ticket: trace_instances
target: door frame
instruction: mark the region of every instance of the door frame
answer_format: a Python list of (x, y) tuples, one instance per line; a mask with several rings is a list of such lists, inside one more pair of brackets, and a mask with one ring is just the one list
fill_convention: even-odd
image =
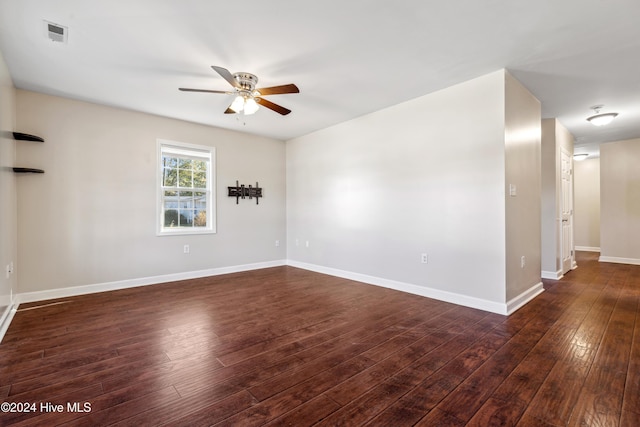
[[(560, 228), (559, 232), (560, 250), (560, 270), (562, 275), (575, 268), (576, 269), (574, 243), (574, 232), (573, 228), (574, 220), (573, 179), (573, 158), (571, 153), (565, 148), (561, 146), (560, 170), (561, 168), (560, 203)], [(566, 186), (564, 182), (565, 176), (566, 172), (569, 180)], [(565, 170), (565, 159), (568, 170)]]

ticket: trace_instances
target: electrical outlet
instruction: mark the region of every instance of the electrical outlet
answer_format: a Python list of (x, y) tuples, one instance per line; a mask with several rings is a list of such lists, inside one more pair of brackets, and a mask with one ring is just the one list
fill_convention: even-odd
[(426, 264), (428, 263), (428, 254), (424, 253), (422, 253), (421, 256), (421, 263)]
[(522, 256), (521, 259), (521, 268), (524, 268), (525, 266), (525, 256)]
[(310, 246), (310, 242), (307, 240), (305, 244), (306, 247), (308, 248)]
[(279, 240), (275, 240), (275, 246), (278, 247), (280, 246), (280, 242)]
[(184, 254), (189, 254), (190, 252), (190, 246), (188, 245), (184, 245), (184, 246), (183, 250)]

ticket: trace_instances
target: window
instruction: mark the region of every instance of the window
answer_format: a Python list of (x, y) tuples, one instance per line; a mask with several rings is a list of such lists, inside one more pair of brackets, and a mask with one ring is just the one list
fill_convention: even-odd
[(208, 147), (163, 140), (158, 140), (158, 229), (158, 235), (215, 233), (215, 211), (214, 177), (215, 151), (214, 147)]

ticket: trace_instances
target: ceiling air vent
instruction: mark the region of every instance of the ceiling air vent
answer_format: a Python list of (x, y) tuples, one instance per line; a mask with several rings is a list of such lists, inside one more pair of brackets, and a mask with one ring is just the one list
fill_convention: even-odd
[(46, 21), (44, 21), (47, 36), (51, 41), (63, 43), (67, 43), (68, 29), (67, 27), (61, 25)]

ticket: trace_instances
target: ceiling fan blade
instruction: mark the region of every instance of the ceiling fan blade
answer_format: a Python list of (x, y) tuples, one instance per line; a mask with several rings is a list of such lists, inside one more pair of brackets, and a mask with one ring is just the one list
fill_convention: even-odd
[(256, 97), (255, 100), (257, 103), (282, 115), (286, 115), (290, 113), (292, 111), (291, 110), (276, 104), (265, 99)]
[(201, 89), (183, 88), (179, 88), (180, 91), (199, 92), (214, 93), (227, 94), (231, 94), (232, 92), (227, 91), (209, 90)]
[(229, 107), (225, 110), (224, 114), (236, 114), (237, 112), (233, 110)]
[(212, 66), (213, 69), (228, 82), (235, 88), (241, 89), (241, 88), (240, 84), (236, 81), (232, 74), (226, 69), (222, 67), (216, 66)]
[(300, 92), (298, 88), (295, 84), (289, 84), (285, 85), (263, 88), (255, 89), (262, 95), (287, 94), (292, 93), (298, 93)]

